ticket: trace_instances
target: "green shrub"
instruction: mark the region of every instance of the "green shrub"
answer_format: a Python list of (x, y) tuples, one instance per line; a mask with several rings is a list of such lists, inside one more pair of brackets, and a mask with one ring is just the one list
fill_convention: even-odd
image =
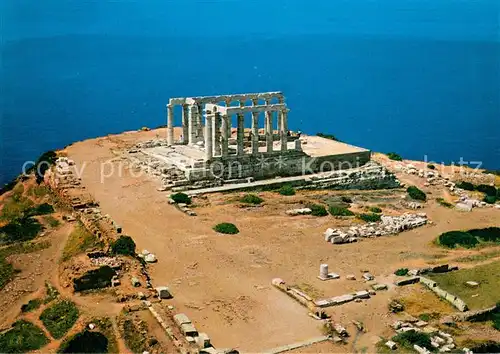
[(53, 305), (45, 309), (40, 316), (40, 320), (42, 321), (44, 325), (54, 338), (58, 339), (62, 338), (75, 323), (79, 317), (79, 313), (78, 309), (74, 303), (68, 300), (64, 300), (56, 303)]
[(462, 246), (466, 248), (472, 248), (476, 246), (478, 242), (477, 238), (471, 234), (467, 232), (459, 231), (450, 231), (444, 233), (439, 236), (438, 240), (440, 245), (450, 248), (455, 248), (458, 244), (458, 246)]
[(348, 204), (354, 203), (353, 202), (352, 198), (351, 198), (347, 196), (341, 196), (341, 201)]
[(13, 242), (26, 241), (35, 238), (38, 234), (43, 228), (41, 224), (37, 220), (30, 217), (24, 217), (11, 221), (10, 223), (4, 226), (0, 227), (0, 240), (4, 240), (6, 242)]
[(311, 215), (319, 217), (322, 217), (328, 215), (328, 213), (326, 209), (323, 205), (319, 204), (310, 204), (306, 206), (312, 210)]
[(238, 234), (239, 232), (238, 228), (233, 224), (231, 223), (219, 223), (213, 227), (213, 230), (219, 233), (228, 234)]
[(354, 216), (355, 214), (347, 208), (335, 206), (330, 206), (329, 209), (330, 214), (333, 216)]
[(55, 211), (54, 210), (53, 206), (47, 203), (42, 203), (44, 204), (41, 204), (31, 208), (27, 213), (28, 216), (44, 215), (53, 213)]
[(403, 346), (412, 348), (413, 350), (413, 345), (417, 345), (421, 347), (428, 348), (432, 348), (431, 343), (431, 339), (430, 334), (425, 333), (421, 332), (411, 331), (406, 331), (408, 332), (403, 332), (393, 337), (393, 341), (399, 343)]
[(461, 182), (456, 183), (456, 187), (464, 190), (473, 191), (475, 190), (475, 188), (474, 184), (465, 181), (461, 181)]
[(382, 213), (382, 209), (378, 207), (370, 207), (369, 210), (373, 213)]
[(493, 328), (499, 331), (500, 331), (500, 313), (495, 313), (492, 317), (492, 324)]
[(42, 300), (37, 298), (35, 299), (29, 300), (28, 303), (22, 305), (21, 307), (21, 311), (24, 313), (32, 311), (37, 309), (41, 306), (42, 302)]
[(240, 202), (248, 204), (255, 204), (253, 205), (261, 204), (264, 200), (258, 196), (254, 194), (247, 194), (240, 198)]
[(407, 192), (411, 198), (417, 200), (426, 201), (426, 194), (421, 190), (415, 186), (411, 186), (407, 188)]
[(448, 208), (453, 208), (453, 204), (450, 203), (446, 201), (442, 198), (437, 198), (436, 201), (441, 205)]
[(392, 152), (390, 152), (385, 155), (387, 155), (389, 159), (396, 161), (402, 161), (403, 159), (399, 154)]
[(373, 213), (369, 214), (362, 213), (357, 215), (358, 218), (366, 222), (377, 222), (381, 220), (381, 215)]
[(39, 185), (43, 180), (44, 174), (49, 167), (54, 164), (57, 157), (56, 153), (53, 151), (47, 151), (40, 156), (36, 162), (33, 168), (36, 177), (36, 181)]
[(497, 191), (497, 189), (493, 186), (482, 184), (477, 186), (476, 187), (475, 189), (480, 192), (484, 193), (488, 196), (491, 196), (496, 197)]
[(49, 215), (44, 217), (43, 218), (44, 222), (48, 224), (51, 228), (55, 228), (55, 227), (59, 226), (60, 222), (55, 218)]
[(497, 199), (500, 199), (500, 187), (498, 188), (497, 189), (497, 194), (496, 195)]
[(427, 167), (428, 169), (435, 170), (436, 169), (435, 165), (431, 164), (428, 164)]
[(76, 334), (68, 338), (62, 343), (57, 352), (60, 353), (105, 353), (114, 352), (109, 351), (108, 344), (109, 340), (103, 333), (95, 331), (91, 331), (87, 329), (83, 329), (85, 330)]
[(495, 204), (496, 200), (497, 202), (497, 198), (496, 196), (486, 195), (483, 200), (485, 202), (489, 204)]
[(188, 205), (192, 203), (190, 196), (189, 196), (186, 194), (181, 192), (179, 193), (173, 194), (169, 197), (176, 203), (181, 203), (188, 204)]
[(399, 268), (401, 269), (397, 269), (394, 273), (395, 275), (400, 276), (405, 276), (407, 275), (409, 270), (407, 269), (409, 268)]
[(116, 240), (111, 244), (111, 250), (113, 254), (129, 255), (131, 256), (135, 255), (136, 245), (132, 238), (129, 236), (122, 235)]
[(5, 332), (0, 334), (0, 351), (6, 353), (17, 353), (30, 351), (39, 349), (47, 344), (49, 341), (42, 330), (32, 323), (25, 320), (17, 320), (12, 326), (12, 328)]
[(284, 185), (279, 189), (278, 193), (284, 196), (292, 196), (296, 194), (294, 187), (290, 185)]
[(468, 233), (480, 239), (480, 240), (488, 242), (489, 241), (496, 242), (500, 242), (500, 227), (486, 227), (488, 228), (478, 229), (472, 229), (468, 231)]

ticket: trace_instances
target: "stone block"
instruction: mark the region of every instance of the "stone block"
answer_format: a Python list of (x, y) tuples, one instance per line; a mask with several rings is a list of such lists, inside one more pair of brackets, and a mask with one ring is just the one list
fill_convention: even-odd
[(467, 281), (465, 284), (469, 287), (474, 288), (479, 286), (479, 283), (474, 281)]
[(137, 277), (133, 277), (132, 276), (131, 281), (132, 286), (137, 287), (139, 287), (141, 285), (139, 279)]
[(375, 277), (371, 274), (367, 272), (362, 275), (364, 280), (369, 281), (374, 280)]
[(386, 284), (373, 284), (372, 286), (373, 290), (379, 291), (383, 290), (387, 290), (388, 289), (388, 285)]
[(403, 286), (411, 284), (414, 284), (420, 281), (420, 277), (416, 276), (417, 277), (412, 277), (404, 279), (399, 280), (395, 282), (395, 285), (399, 286)]
[(170, 292), (168, 287), (164, 286), (160, 286), (162, 287), (157, 287), (156, 289), (158, 296), (159, 299), (169, 299), (173, 297)]
[(368, 291), (364, 290), (356, 292), (354, 295), (353, 295), (355, 299), (365, 299), (370, 298)]
[(200, 349), (206, 348), (211, 346), (209, 337), (206, 333), (200, 332), (198, 336), (197, 338), (196, 336), (196, 343)]
[(351, 274), (347, 275), (346, 274), (346, 279), (349, 280), (356, 280), (356, 279), (355, 275)]
[(393, 350), (397, 349), (397, 344), (395, 342), (391, 341), (387, 341), (385, 344), (389, 349)]

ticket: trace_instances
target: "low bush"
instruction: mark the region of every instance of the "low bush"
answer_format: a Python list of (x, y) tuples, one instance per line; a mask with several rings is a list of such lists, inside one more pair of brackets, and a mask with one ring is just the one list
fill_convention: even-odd
[(116, 240), (111, 244), (111, 250), (113, 254), (129, 255), (131, 256), (135, 255), (136, 245), (132, 238), (129, 236), (122, 235)]
[(103, 333), (95, 331), (90, 331), (86, 329), (85, 330), (74, 335), (64, 341), (58, 350), (58, 353), (86, 353), (88, 354), (93, 353), (108, 353), (108, 344), (109, 340)]
[(496, 314), (492, 315), (492, 324), (493, 328), (499, 331), (500, 331), (500, 313), (494, 313)]
[(387, 155), (389, 159), (396, 161), (402, 161), (403, 159), (399, 154), (392, 152), (390, 152), (385, 155)]
[(341, 200), (342, 202), (350, 204), (354, 202), (353, 201), (352, 198), (351, 198), (347, 196), (341, 196)]
[(450, 203), (446, 201), (442, 198), (437, 198), (436, 200), (438, 203), (439, 204), (445, 207), (449, 208), (453, 208), (453, 204)]
[(500, 176), (500, 170), (484, 170), (483, 173), (486, 174), (491, 174), (495, 175)]
[(40, 156), (33, 167), (33, 171), (35, 172), (36, 180), (36, 181), (39, 185), (43, 180), (45, 172), (50, 168), (50, 166), (54, 164), (57, 158), (56, 152), (52, 151), (47, 151)]
[(459, 231), (451, 231), (441, 234), (438, 238), (439, 244), (446, 247), (450, 248), (454, 248), (457, 246), (461, 246), (467, 248), (472, 248), (476, 246), (478, 242), (477, 238), (471, 234), (467, 232)]
[(335, 206), (330, 206), (329, 209), (330, 214), (333, 216), (354, 216), (355, 214), (347, 208)]
[(459, 181), (461, 182), (456, 183), (456, 187), (464, 190), (473, 191), (475, 190), (475, 185), (469, 182), (463, 181)]
[(278, 193), (284, 196), (291, 196), (295, 195), (296, 192), (292, 185), (284, 185), (279, 189)]
[(431, 164), (428, 164), (427, 167), (428, 169), (435, 170), (436, 169), (435, 165)]
[(51, 228), (55, 228), (55, 227), (59, 226), (60, 222), (55, 218), (49, 215), (44, 217), (43, 218), (44, 222), (48, 224)]
[(485, 202), (489, 204), (495, 204), (497, 200), (497, 197), (496, 196), (486, 195), (483, 200)]
[(40, 319), (43, 323), (52, 336), (56, 339), (62, 338), (75, 323), (79, 317), (79, 313), (78, 309), (74, 303), (68, 300), (64, 300), (56, 303), (53, 305), (45, 309), (40, 316)]
[(378, 207), (370, 207), (369, 210), (370, 211), (373, 213), (382, 213), (382, 209)]
[(0, 334), (0, 351), (6, 353), (17, 353), (26, 352), (39, 349), (47, 344), (49, 340), (41, 329), (32, 323), (25, 320), (17, 320), (12, 326), (12, 328), (5, 332)]
[(411, 186), (407, 188), (407, 192), (409, 196), (413, 199), (417, 200), (426, 201), (427, 198), (425, 193), (421, 190), (415, 186)]
[(225, 234), (235, 234), (239, 233), (239, 231), (237, 227), (234, 224), (230, 223), (219, 223), (213, 227), (214, 231)]
[(41, 306), (42, 302), (42, 300), (37, 298), (35, 299), (29, 300), (28, 303), (22, 305), (21, 307), (21, 311), (24, 313), (32, 311), (37, 309)]
[(413, 345), (417, 345), (421, 347), (428, 348), (432, 348), (431, 343), (431, 338), (429, 334), (422, 332), (410, 331), (406, 331), (408, 332), (403, 332), (393, 337), (393, 341), (398, 343), (405, 347), (413, 349)]
[(186, 194), (181, 192), (179, 193), (173, 194), (169, 197), (176, 203), (181, 203), (188, 204), (188, 205), (192, 203), (190, 196), (189, 196)]
[(478, 229), (472, 229), (468, 231), (468, 233), (480, 239), (480, 240), (488, 242), (488, 241), (495, 242), (500, 242), (500, 227), (486, 227), (488, 228)]
[(358, 218), (366, 222), (377, 222), (381, 220), (381, 215), (379, 214), (373, 213), (367, 214), (363, 213), (357, 215)]
[(258, 196), (254, 194), (247, 194), (240, 198), (240, 202), (247, 204), (252, 204), (256, 205), (261, 204), (264, 200)]
[(476, 186), (476, 188), (475, 189), (480, 192), (484, 193), (488, 196), (491, 196), (496, 197), (497, 191), (497, 189), (493, 186), (488, 185), (484, 184), (483, 184)]
[(319, 204), (310, 204), (306, 206), (312, 210), (311, 215), (319, 217), (322, 217), (328, 215), (328, 213), (326, 209), (323, 205)]
[(395, 275), (400, 276), (405, 276), (407, 275), (409, 270), (407, 269), (409, 268), (399, 268), (401, 269), (397, 269), (394, 273)]
[(25, 241), (30, 240), (36, 237), (43, 227), (36, 219), (29, 217), (22, 217), (22, 218), (14, 220), (4, 226), (0, 227), (0, 240), (3, 240), (5, 242), (14, 242)]
[(43, 215), (50, 214), (54, 212), (54, 209), (52, 205), (47, 203), (43, 203), (43, 204), (38, 205), (30, 209), (27, 213), (30, 216)]

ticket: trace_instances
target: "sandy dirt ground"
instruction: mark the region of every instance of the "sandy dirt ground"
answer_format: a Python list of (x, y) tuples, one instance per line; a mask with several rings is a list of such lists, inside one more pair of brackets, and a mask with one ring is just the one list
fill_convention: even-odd
[[(275, 276), (305, 288), (316, 297), (341, 295), (356, 290), (368, 289), (368, 285), (359, 280), (353, 281), (345, 280), (344, 275), (354, 274), (360, 279), (362, 270), (368, 270), (380, 280), (391, 281), (394, 270), (400, 267), (422, 266), (443, 256), (459, 256), (462, 251), (445, 252), (431, 243), (440, 233), (451, 230), (490, 226), (499, 219), (499, 211), (492, 209), (475, 209), (472, 213), (462, 214), (429, 201), (425, 210), (433, 224), (395, 236), (364, 240), (357, 243), (333, 246), (324, 241), (323, 234), (326, 228), (337, 226), (344, 222), (332, 217), (317, 218), (309, 216), (289, 217), (283, 213), (290, 205), (311, 197), (308, 192), (299, 192), (295, 197), (285, 197), (269, 192), (258, 194), (266, 201), (263, 206), (255, 208), (242, 208), (227, 200), (235, 196), (215, 194), (202, 201), (195, 200), (197, 217), (187, 216), (168, 203), (167, 193), (157, 191), (160, 182), (144, 174), (140, 175), (120, 166), (119, 152), (125, 145), (164, 134), (164, 130), (143, 132), (133, 132), (75, 143), (65, 150), (81, 171), (82, 183), (100, 204), (103, 214), (110, 214), (136, 242), (139, 250), (146, 249), (156, 254), (159, 261), (149, 268), (154, 286), (168, 285), (175, 298), (169, 302), (190, 317), (199, 331), (208, 332), (215, 347), (232, 347), (247, 352), (261, 351), (283, 345), (302, 341), (321, 335), (320, 323), (307, 315), (307, 310), (270, 285)], [(370, 331), (356, 340), (356, 348), (346, 347), (347, 351), (364, 348), (372, 352), (379, 335), (387, 334), (387, 324), (393, 320), (387, 313), (387, 301), (400, 290), (392, 289), (361, 303), (353, 303), (327, 310), (335, 320), (348, 325), (352, 319), (362, 321)], [(321, 263), (328, 263), (331, 270), (343, 276), (340, 280), (321, 282), (316, 277)], [(232, 236), (217, 234), (211, 228), (219, 222), (233, 222), (240, 230), (240, 234)], [(321, 343), (308, 349), (304, 348), (301, 352), (330, 352), (340, 350), (329, 343)], [(431, 187), (423, 189), (435, 198), (442, 195), (441, 189)], [(404, 182), (422, 185), (418, 177), (408, 176)], [(106, 169), (106, 178), (101, 178), (102, 168)], [(109, 173), (112, 166), (116, 173)]]

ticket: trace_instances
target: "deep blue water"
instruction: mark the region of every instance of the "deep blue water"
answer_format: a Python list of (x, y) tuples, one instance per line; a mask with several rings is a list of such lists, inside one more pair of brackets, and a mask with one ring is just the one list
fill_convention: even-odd
[[(169, 97), (282, 90), (290, 108), (289, 127), (309, 133), (328, 132), (347, 142), (383, 152), (395, 151), (408, 158), (442, 161), (482, 161), (487, 168), (500, 168), (500, 57), (499, 6), (493, 1), (448, 1), (453, 7), (435, 5), (429, 14), (429, 0), (397, 0), (407, 8), (397, 8), (396, 2), (338, 1), (335, 8), (322, 1), (313, 9), (279, 1), (264, 6), (262, 0), (243, 1), (195, 2), (187, 0), (182, 5), (167, 1), (164, 6), (183, 16), (132, 1), (93, 3), (83, 6), (68, 0), (54, 12), (54, 7), (32, 1), (20, 1), (17, 6), (0, 3), (12, 16), (5, 17), (2, 40), (0, 184), (19, 173), (23, 161), (35, 158), (44, 150), (60, 148), (76, 140), (148, 126), (154, 127), (165, 123), (164, 106)], [(243, 14), (255, 8), (252, 4), (269, 9), (264, 16), (253, 20)], [(199, 20), (198, 27), (188, 27), (186, 17)], [(239, 20), (226, 16), (228, 12), (239, 13)], [(379, 11), (381, 18), (373, 17), (372, 11)], [(184, 7), (195, 4), (197, 11)]]

